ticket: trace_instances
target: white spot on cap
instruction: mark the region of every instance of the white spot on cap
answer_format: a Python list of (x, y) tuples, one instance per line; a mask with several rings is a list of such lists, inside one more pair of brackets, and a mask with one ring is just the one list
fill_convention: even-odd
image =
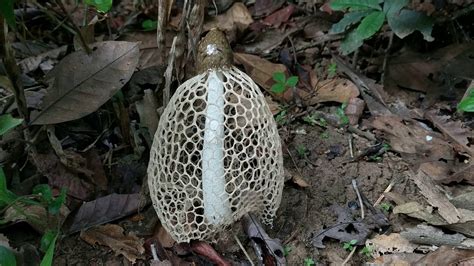
[(426, 137), (426, 141), (430, 142), (433, 138), (432, 136), (428, 135)]
[(206, 51), (207, 55), (213, 55), (218, 53), (218, 50), (216, 45), (214, 44), (208, 44), (206, 48)]

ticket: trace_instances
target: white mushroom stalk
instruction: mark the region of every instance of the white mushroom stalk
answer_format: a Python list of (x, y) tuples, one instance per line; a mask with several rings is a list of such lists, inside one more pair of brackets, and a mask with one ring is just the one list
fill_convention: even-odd
[(231, 216), (229, 197), (225, 190), (226, 182), (224, 168), (224, 111), (224, 85), (222, 81), (222, 74), (215, 70), (211, 70), (208, 77), (208, 88), (206, 117), (204, 133), (204, 140), (202, 154), (202, 183), (203, 195), (204, 215), (211, 224), (219, 224), (225, 220), (225, 218)]

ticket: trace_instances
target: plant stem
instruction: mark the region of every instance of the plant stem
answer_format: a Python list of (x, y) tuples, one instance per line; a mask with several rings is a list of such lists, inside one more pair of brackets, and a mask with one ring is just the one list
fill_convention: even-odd
[(224, 86), (222, 80), (222, 74), (214, 70), (210, 72), (208, 79), (208, 90), (206, 116), (204, 135), (204, 139), (202, 155), (202, 179), (204, 215), (211, 224), (221, 224), (225, 219), (231, 215), (228, 196), (225, 190), (226, 183), (224, 169), (224, 147), (223, 143), (224, 137)]

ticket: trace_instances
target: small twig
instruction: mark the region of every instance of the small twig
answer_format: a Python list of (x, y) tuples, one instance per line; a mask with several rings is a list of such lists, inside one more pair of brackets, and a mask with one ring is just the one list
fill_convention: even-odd
[(357, 185), (357, 181), (354, 179), (352, 179), (352, 184), (353, 188), (355, 191), (357, 195), (359, 202), (361, 210), (361, 218), (363, 219), (365, 218), (364, 207), (363, 203), (362, 198), (358, 189)]
[(352, 139), (352, 134), (350, 134), (349, 137), (348, 141), (349, 143), (350, 155), (352, 159), (354, 156), (353, 150)]
[(393, 42), (394, 35), (393, 30), (390, 34), (388, 47), (387, 48), (385, 51), (385, 55), (384, 57), (382, 73), (381, 80), (381, 84), (385, 84), (384, 83), (386, 72), (389, 55), (389, 53), (391, 49)]
[(251, 265), (254, 266), (254, 264), (246, 250), (243, 246), (241, 242), (235, 234), (233, 235), (235, 240), (239, 246), (249, 262), (250, 262)]
[(151, 244), (150, 247), (152, 253), (153, 261), (160, 262), (159, 257), (157, 255), (155, 244)]
[(177, 38), (176, 35), (173, 39), (173, 42), (169, 53), (168, 64), (167, 68), (164, 74), (165, 78), (165, 87), (163, 93), (163, 106), (166, 107), (171, 97), (171, 93), (170, 90), (172, 77), (175, 54)]
[(341, 265), (343, 266), (347, 264), (350, 259), (351, 259), (357, 248), (358, 247), (353, 247), (352, 251), (351, 252), (343, 262)]

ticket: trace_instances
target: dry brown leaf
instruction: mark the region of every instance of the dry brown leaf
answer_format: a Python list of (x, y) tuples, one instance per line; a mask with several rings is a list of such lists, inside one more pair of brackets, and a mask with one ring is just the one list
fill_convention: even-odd
[(87, 230), (81, 232), (80, 236), (83, 240), (92, 245), (98, 244), (110, 247), (112, 250), (118, 254), (124, 255), (130, 262), (135, 263), (137, 259), (142, 258), (146, 248), (143, 247), (144, 241), (140, 238), (131, 233), (127, 235), (124, 234), (124, 229), (118, 225), (112, 224), (106, 224), (106, 225), (94, 227)]
[(245, 30), (253, 21), (252, 17), (249, 11), (245, 5), (241, 1), (233, 4), (231, 8), (227, 10), (224, 14), (219, 15), (213, 18), (209, 21), (204, 24), (204, 31), (207, 31), (213, 28), (217, 28), (222, 31), (231, 32), (237, 30), (241, 32)]
[(307, 181), (302, 178), (302, 177), (298, 175), (296, 175), (292, 176), (292, 179), (291, 179), (293, 183), (302, 188), (306, 188), (310, 186), (307, 182)]
[(279, 10), (268, 16), (263, 20), (263, 24), (275, 27), (279, 27), (282, 23), (289, 21), (288, 20), (295, 11), (296, 9), (295, 5), (289, 4), (289, 5)]
[(269, 61), (258, 56), (249, 54), (239, 53), (234, 53), (234, 58), (237, 63), (243, 65), (246, 71), (245, 72), (260, 86), (264, 89), (270, 92), (271, 86), (276, 82), (273, 79), (273, 73), (280, 72), (287, 73), (286, 67), (282, 64), (276, 64)]
[(355, 125), (359, 123), (358, 122), (363, 112), (365, 107), (365, 103), (362, 99), (358, 98), (350, 98), (344, 112), (347, 116), (351, 125)]
[(26, 205), (18, 202), (6, 209), (3, 219), (3, 222), (16, 224), (14, 223), (25, 222), (27, 223), (38, 232), (43, 233), (47, 230), (56, 225), (61, 225), (69, 214), (70, 212), (68, 208), (64, 204), (60, 207), (58, 215), (50, 215), (47, 210), (43, 206), (39, 205)]
[(439, 214), (450, 224), (456, 223), (461, 219), (461, 215), (458, 211), (456, 207), (452, 204), (443, 192), (437, 187), (435, 182), (421, 168), (416, 175), (416, 176), (411, 177), (420, 190), (421, 194), (426, 198), (429, 204), (436, 208)]
[(474, 250), (459, 249), (448, 246), (442, 246), (435, 251), (428, 254), (415, 263), (418, 265), (457, 265), (462, 266), (474, 265)]
[(376, 116), (372, 122), (373, 127), (383, 132), (385, 137), (389, 142), (394, 151), (402, 153), (416, 155), (420, 161), (427, 161), (438, 160), (442, 158), (448, 160), (453, 160), (455, 154), (450, 144), (444, 140), (441, 134), (427, 129), (421, 126), (416, 120), (408, 119), (403, 119), (397, 116), (391, 116), (385, 115), (383, 116)]
[(467, 153), (472, 157), (474, 157), (474, 131), (460, 121), (455, 121), (451, 120), (452, 116), (443, 115), (439, 114), (437, 110), (431, 110), (425, 113), (425, 117), (429, 120), (445, 135), (455, 142), (458, 150), (462, 150)]
[(138, 63), (138, 58), (139, 50), (138, 43), (114, 41), (98, 42), (92, 47), (93, 51), (89, 54), (82, 50), (68, 55), (50, 72), (47, 79), (51, 80), (52, 84), (43, 100), (42, 111), (32, 118), (31, 124), (55, 124), (81, 118), (95, 111), (125, 85), (132, 75)]
[(393, 233), (389, 235), (377, 235), (373, 238), (367, 240), (366, 244), (372, 244), (375, 256), (380, 256), (385, 254), (398, 253), (410, 253), (414, 251), (419, 245), (411, 243), (410, 242), (397, 233)]
[(342, 103), (347, 102), (351, 99), (359, 96), (359, 91), (354, 83), (346, 79), (342, 78), (326, 80), (320, 82), (314, 91), (308, 92), (304, 90), (299, 90), (298, 92), (305, 105), (313, 105), (317, 103), (326, 102), (337, 102)]

